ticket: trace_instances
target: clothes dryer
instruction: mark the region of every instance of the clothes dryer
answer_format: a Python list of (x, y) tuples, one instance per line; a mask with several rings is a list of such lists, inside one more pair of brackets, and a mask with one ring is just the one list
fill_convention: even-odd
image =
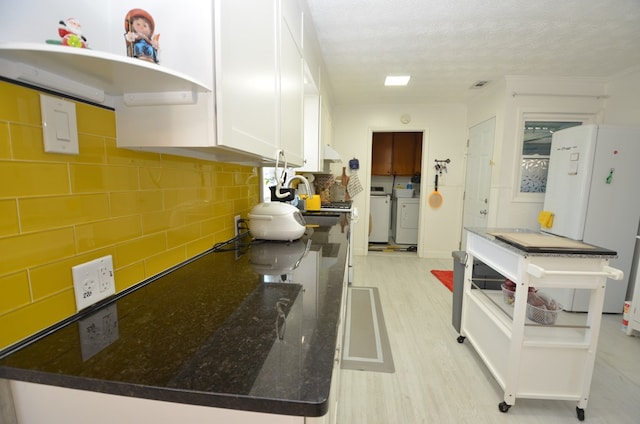
[(419, 205), (419, 198), (397, 198), (395, 201), (395, 209), (394, 220), (395, 218), (393, 236), (396, 244), (417, 244), (418, 240)]

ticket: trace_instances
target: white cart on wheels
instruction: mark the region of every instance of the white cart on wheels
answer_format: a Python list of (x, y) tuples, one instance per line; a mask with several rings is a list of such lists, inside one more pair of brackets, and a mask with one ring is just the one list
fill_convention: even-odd
[[(616, 252), (572, 240), (526, 230), (482, 229), (467, 229), (467, 253), (459, 343), (469, 340), (504, 392), (504, 399), (499, 404), (499, 410), (506, 413), (518, 398), (573, 400), (577, 402), (576, 411), (579, 421), (583, 420), (588, 400), (600, 328), (607, 279), (619, 280), (623, 278), (622, 272), (607, 265)], [(554, 312), (553, 323), (540, 324), (528, 318), (533, 318), (527, 299), (530, 286), (543, 291), (547, 288), (571, 288), (587, 290), (590, 294), (589, 311), (585, 314), (572, 314), (560, 311)], [(471, 265), (475, 257), (516, 284), (515, 295), (507, 300), (502, 291), (481, 289), (474, 285)]]

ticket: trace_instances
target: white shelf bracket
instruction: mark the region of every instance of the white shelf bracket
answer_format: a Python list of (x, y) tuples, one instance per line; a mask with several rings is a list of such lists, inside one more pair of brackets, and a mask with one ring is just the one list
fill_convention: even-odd
[(194, 91), (176, 91), (174, 92), (158, 92), (154, 93), (150, 92), (132, 93), (125, 93), (123, 97), (124, 104), (128, 106), (143, 106), (166, 105), (191, 105), (197, 103), (197, 93)]

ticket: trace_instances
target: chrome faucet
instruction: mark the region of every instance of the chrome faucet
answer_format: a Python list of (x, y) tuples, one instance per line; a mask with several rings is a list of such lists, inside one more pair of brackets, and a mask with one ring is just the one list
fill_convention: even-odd
[(310, 185), (308, 179), (303, 176), (299, 175), (295, 175), (289, 180), (288, 185), (287, 189), (288, 187), (289, 189), (291, 184), (295, 179), (299, 180), (305, 185), (306, 193), (310, 198), (311, 194), (311, 190)]
[[(288, 196), (288, 193), (281, 193), (280, 188), (282, 187), (280, 179), (277, 177), (278, 173), (278, 166), (280, 158), (282, 157), (284, 161), (284, 169), (287, 170), (287, 163), (285, 154), (283, 150), (278, 150), (276, 156), (276, 163), (275, 167), (276, 183), (275, 196), (281, 199)], [(308, 179), (300, 175), (294, 175), (288, 182), (284, 188), (290, 188), (291, 182), (297, 179), (301, 181), (305, 185), (307, 197), (312, 197), (311, 189)]]

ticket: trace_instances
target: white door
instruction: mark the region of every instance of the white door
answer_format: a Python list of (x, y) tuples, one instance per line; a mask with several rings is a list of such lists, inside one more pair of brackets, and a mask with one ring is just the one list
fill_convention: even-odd
[(495, 117), (469, 128), (469, 134), (467, 156), (464, 203), (463, 208), (463, 228), (462, 232), (463, 248), (465, 242), (464, 227), (487, 227), (489, 207), (489, 198), (492, 168), (491, 163), (495, 134)]

